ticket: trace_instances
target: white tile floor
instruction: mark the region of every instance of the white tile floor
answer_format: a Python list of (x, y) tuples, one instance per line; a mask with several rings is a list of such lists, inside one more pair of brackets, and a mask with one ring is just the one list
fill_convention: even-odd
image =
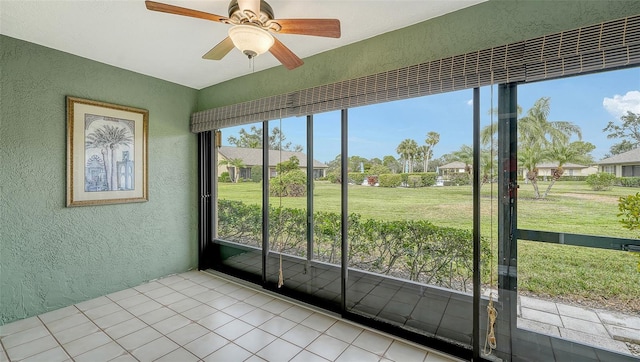
[(209, 361), (341, 361), (431, 361), (457, 361), (452, 358), (330, 316), (205, 272), (191, 271), (158, 280), (37, 316), (0, 326), (0, 361), (76, 361), (81, 362), (118, 361), (165, 361), (170, 362)]

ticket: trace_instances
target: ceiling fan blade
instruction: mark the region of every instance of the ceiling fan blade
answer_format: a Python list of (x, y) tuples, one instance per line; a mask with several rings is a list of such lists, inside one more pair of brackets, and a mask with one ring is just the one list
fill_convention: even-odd
[(304, 64), (303, 61), (281, 42), (277, 38), (273, 38), (275, 39), (274, 45), (269, 49), (270, 53), (274, 55), (287, 69), (291, 70), (296, 68)]
[(260, 13), (260, 5), (261, 1), (259, 0), (238, 0), (237, 2), (239, 7), (241, 11), (249, 10), (250, 11), (254, 14), (259, 15)]
[(147, 0), (145, 4), (148, 10), (156, 11), (160, 12), (191, 17), (203, 19), (220, 22), (229, 18), (218, 15), (191, 9), (181, 7)]
[(282, 27), (278, 33), (285, 34), (294, 34), (318, 36), (336, 38), (340, 38), (341, 34), (340, 25), (340, 21), (337, 19), (277, 19), (273, 21)]
[(214, 60), (220, 60), (226, 56), (234, 47), (234, 45), (230, 37), (226, 37), (224, 40), (219, 43), (208, 52), (202, 56), (203, 59)]

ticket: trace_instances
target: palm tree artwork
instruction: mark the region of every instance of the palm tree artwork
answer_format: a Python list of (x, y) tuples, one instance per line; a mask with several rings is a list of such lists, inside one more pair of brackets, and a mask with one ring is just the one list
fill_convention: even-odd
[[(128, 120), (97, 116), (88, 114), (85, 118), (85, 160), (92, 160), (85, 165), (85, 192), (110, 191), (120, 191), (133, 188), (132, 183), (119, 182), (118, 162), (133, 164), (134, 154), (134, 121)], [(96, 177), (96, 173), (89, 169), (90, 165), (101, 164), (104, 172), (100, 173), (105, 177)]]

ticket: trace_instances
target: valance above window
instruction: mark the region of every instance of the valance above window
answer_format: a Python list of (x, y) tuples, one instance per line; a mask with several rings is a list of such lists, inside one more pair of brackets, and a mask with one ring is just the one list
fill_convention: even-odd
[(538, 38), (423, 63), (353, 79), (315, 87), (289, 93), (207, 110), (195, 113), (191, 116), (191, 131), (195, 133), (267, 120), (306, 115), (366, 105), (509, 82), (528, 82), (640, 65), (640, 15), (625, 18), (544, 36)]

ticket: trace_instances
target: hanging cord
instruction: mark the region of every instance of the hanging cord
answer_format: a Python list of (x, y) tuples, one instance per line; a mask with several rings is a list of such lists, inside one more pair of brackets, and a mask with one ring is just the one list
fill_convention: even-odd
[(486, 355), (490, 355), (497, 345), (497, 341), (495, 335), (495, 322), (497, 318), (497, 310), (493, 306), (493, 293), (490, 293), (488, 306), (487, 307), (487, 333), (484, 348), (484, 352)]
[[(493, 256), (490, 259), (490, 290), (489, 301), (487, 307), (487, 332), (485, 341), (484, 352), (486, 355), (490, 355), (497, 345), (497, 341), (495, 335), (495, 323), (498, 314), (496, 309), (493, 305), (494, 275), (494, 269)], [(495, 165), (493, 161), (494, 143), (494, 101), (493, 78), (493, 72), (491, 72), (491, 90), (490, 94), (491, 102), (491, 109), (490, 116), (491, 122), (490, 126), (491, 136), (490, 144), (491, 162), (491, 172), (490, 177), (493, 178)], [(490, 219), (490, 229), (491, 249), (493, 252), (494, 230), (493, 215)], [(493, 182), (491, 182), (490, 194), (491, 212), (493, 214), (494, 207), (494, 195)]]
[[(280, 288), (284, 285), (283, 266), (283, 261), (282, 256), (284, 249), (284, 238), (281, 236), (279, 252), (280, 252), (279, 259), (279, 267), (278, 288)], [(280, 212), (279, 217), (279, 223), (282, 228), (282, 194), (284, 191), (282, 183), (282, 172), (278, 174), (280, 184), (279, 207)], [(280, 117), (279, 124), (280, 133), (280, 137), (279, 144), (280, 142), (279, 159), (279, 164), (283, 163), (282, 162), (282, 120)]]

